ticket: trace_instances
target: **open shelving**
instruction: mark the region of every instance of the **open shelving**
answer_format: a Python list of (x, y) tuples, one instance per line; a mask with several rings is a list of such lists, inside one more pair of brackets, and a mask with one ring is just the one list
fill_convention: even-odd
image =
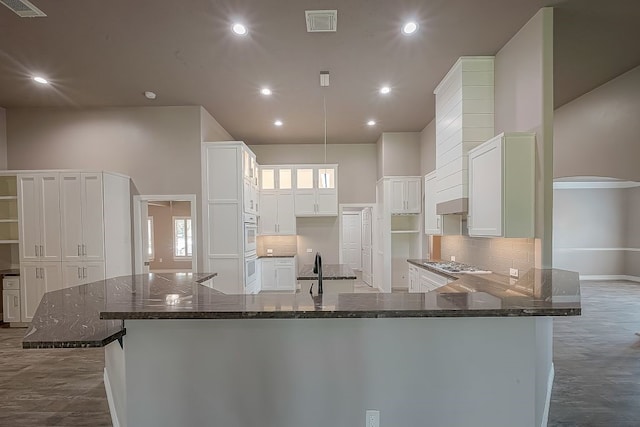
[(18, 213), (17, 208), (18, 204), (17, 191), (17, 179), (16, 175), (0, 175), (0, 244), (18, 243), (19, 239), (18, 230)]

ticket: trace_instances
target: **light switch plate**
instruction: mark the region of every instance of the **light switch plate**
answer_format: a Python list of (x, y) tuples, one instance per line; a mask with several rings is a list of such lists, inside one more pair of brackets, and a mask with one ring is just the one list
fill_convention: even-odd
[(273, 253), (273, 249), (267, 249), (267, 254), (272, 254)]
[(450, 260), (455, 262), (456, 261), (456, 257), (452, 255), (450, 258)]
[(366, 413), (366, 422), (365, 427), (380, 427), (380, 412), (377, 410), (367, 410)]
[(307, 248), (306, 252), (308, 253), (312, 253), (314, 251), (310, 248)]
[(509, 273), (511, 277), (517, 278), (519, 277), (519, 273), (518, 269), (512, 268), (510, 268)]

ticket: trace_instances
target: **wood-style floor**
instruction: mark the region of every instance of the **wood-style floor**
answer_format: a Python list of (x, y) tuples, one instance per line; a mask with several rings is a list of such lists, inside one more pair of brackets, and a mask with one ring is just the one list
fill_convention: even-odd
[[(640, 427), (640, 338), (634, 334), (640, 330), (640, 283), (621, 282), (582, 282), (583, 317), (556, 318), (554, 322), (554, 361), (556, 370), (550, 412), (549, 426), (604, 427)], [(22, 350), (20, 343), (25, 330), (0, 328), (0, 426), (90, 426), (94, 427), (111, 426), (103, 383), (104, 352), (100, 349), (60, 350)]]

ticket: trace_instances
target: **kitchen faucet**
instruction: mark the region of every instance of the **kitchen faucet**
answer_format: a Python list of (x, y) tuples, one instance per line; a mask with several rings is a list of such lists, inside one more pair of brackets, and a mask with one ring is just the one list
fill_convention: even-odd
[(318, 275), (318, 293), (319, 295), (323, 294), (323, 282), (322, 265), (322, 261), (321, 256), (319, 252), (317, 252), (315, 257), (315, 261), (313, 271), (313, 273)]

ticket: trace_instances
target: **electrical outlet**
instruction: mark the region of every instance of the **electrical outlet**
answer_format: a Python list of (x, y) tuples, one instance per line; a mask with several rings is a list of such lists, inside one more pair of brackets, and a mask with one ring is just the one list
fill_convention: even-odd
[(313, 252), (312, 248), (307, 248), (306, 252), (308, 253), (312, 253)]
[(377, 410), (367, 410), (366, 413), (366, 422), (365, 427), (380, 427), (380, 412)]
[(453, 254), (450, 258), (451, 261), (456, 261), (456, 258)]
[(267, 249), (267, 254), (273, 254), (273, 249)]
[(163, 262), (163, 258), (159, 258), (159, 262), (162, 263)]
[(510, 268), (509, 271), (510, 276), (516, 278), (520, 277), (519, 276), (519, 272), (518, 269), (512, 268)]

